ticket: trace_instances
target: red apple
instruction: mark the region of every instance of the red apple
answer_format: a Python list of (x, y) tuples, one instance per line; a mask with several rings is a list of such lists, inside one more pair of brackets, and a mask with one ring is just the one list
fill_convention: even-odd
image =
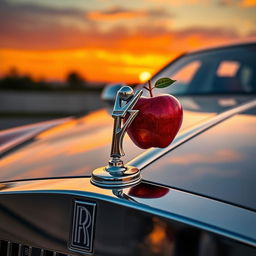
[[(134, 107), (133, 109), (139, 110), (138, 114), (128, 129), (128, 134), (134, 143), (139, 147), (145, 149), (152, 147), (156, 147), (163, 148), (169, 145), (173, 140), (179, 130), (182, 123), (182, 115), (183, 117), (182, 107), (178, 100), (174, 97), (170, 95), (162, 95), (148, 98), (146, 97), (141, 97)], [(125, 120), (128, 118), (126, 116)]]

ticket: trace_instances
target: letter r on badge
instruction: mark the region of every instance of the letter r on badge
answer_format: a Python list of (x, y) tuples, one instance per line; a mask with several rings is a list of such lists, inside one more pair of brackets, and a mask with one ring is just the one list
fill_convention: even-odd
[(95, 214), (96, 204), (91, 202), (75, 201), (74, 206), (74, 211), (72, 229), (71, 236), (70, 249), (80, 252), (92, 252), (93, 248), (93, 240), (94, 224)]
[(87, 248), (89, 245), (89, 243), (90, 241), (88, 228), (90, 227), (91, 223), (91, 217), (90, 213), (84, 206), (78, 205), (76, 211), (77, 209), (76, 220), (76, 226), (74, 242), (76, 243), (85, 245)]

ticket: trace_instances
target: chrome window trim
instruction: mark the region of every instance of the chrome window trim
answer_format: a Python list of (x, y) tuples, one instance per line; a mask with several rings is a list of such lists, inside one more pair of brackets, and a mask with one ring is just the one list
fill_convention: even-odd
[(186, 130), (181, 134), (177, 137), (174, 140), (168, 147), (164, 148), (151, 148), (146, 151), (127, 163), (129, 165), (138, 167), (141, 170), (156, 160), (174, 149), (180, 145), (198, 135), (203, 132), (219, 123), (224, 121), (229, 118), (235, 115), (250, 109), (256, 106), (256, 99), (248, 102), (228, 110), (221, 113), (208, 120), (205, 122), (195, 126)]
[[(256, 222), (256, 215), (254, 211), (242, 208), (208, 198), (175, 189), (171, 189), (165, 196), (158, 199), (146, 199), (129, 196), (129, 188), (123, 190), (123, 196), (121, 197), (116, 195), (115, 191), (98, 188), (91, 184), (89, 178), (80, 178), (78, 179), (69, 179), (57, 180), (60, 189), (53, 189), (53, 180), (46, 181), (46, 180), (29, 181), (15, 183), (14, 187), (8, 188), (4, 191), (0, 192), (0, 196), (8, 194), (16, 195), (29, 194), (58, 194), (71, 195), (75, 197), (80, 196), (89, 199), (100, 200), (137, 210), (175, 221), (218, 234), (246, 244), (252, 246), (256, 247), (256, 231), (251, 224)], [(30, 188), (26, 185), (33, 185)]]

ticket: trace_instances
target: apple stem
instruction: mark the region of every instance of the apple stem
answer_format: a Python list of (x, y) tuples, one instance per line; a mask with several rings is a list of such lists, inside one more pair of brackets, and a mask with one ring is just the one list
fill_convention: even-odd
[(143, 88), (147, 90), (149, 93), (151, 98), (152, 96), (153, 98), (153, 89), (156, 87), (152, 87), (151, 80), (148, 80), (149, 87), (143, 86)]
[(153, 97), (153, 91), (152, 93), (153, 89), (152, 84), (150, 79), (149, 81), (148, 79), (149, 89), (150, 97)]

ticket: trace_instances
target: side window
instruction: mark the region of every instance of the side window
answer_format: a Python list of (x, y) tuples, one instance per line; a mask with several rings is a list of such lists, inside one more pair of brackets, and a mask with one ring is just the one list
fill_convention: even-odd
[(237, 92), (241, 91), (241, 85), (239, 77), (237, 76), (239, 68), (240, 68), (240, 64), (238, 61), (224, 60), (220, 60), (218, 64), (216, 71), (210, 90), (214, 93), (220, 93)]
[(217, 50), (202, 51), (197, 53), (187, 54), (178, 58), (164, 68), (152, 78), (152, 84), (156, 83), (156, 80), (162, 77), (168, 77), (177, 80), (172, 86), (159, 90), (155, 90), (154, 94), (159, 94), (164, 93), (177, 95), (208, 94), (245, 93), (252, 93), (256, 92), (256, 51), (255, 44), (251, 46), (225, 48)]
[(189, 63), (175, 73), (174, 73), (172, 77), (176, 80), (180, 82), (181, 84), (186, 85), (190, 83), (194, 76), (201, 64), (201, 62), (199, 61), (194, 61), (190, 63)]
[(249, 66), (244, 65), (240, 62), (238, 61), (224, 60), (219, 63), (219, 64), (216, 71), (215, 77), (213, 82), (212, 89), (213, 91), (222, 92), (252, 92), (253, 90), (252, 79), (253, 75), (253, 71), (251, 67)]
[(195, 60), (195, 61), (190, 62), (185, 65), (181, 68), (171, 74), (165, 74), (169, 77), (175, 80), (177, 80), (173, 85), (173, 86), (167, 88), (163, 91), (162, 89), (162, 93), (185, 93), (188, 89), (189, 86), (195, 75), (201, 66), (201, 62), (199, 60)]
[(222, 61), (219, 65), (217, 69), (217, 76), (220, 77), (235, 77), (240, 66), (240, 63), (236, 61)]

